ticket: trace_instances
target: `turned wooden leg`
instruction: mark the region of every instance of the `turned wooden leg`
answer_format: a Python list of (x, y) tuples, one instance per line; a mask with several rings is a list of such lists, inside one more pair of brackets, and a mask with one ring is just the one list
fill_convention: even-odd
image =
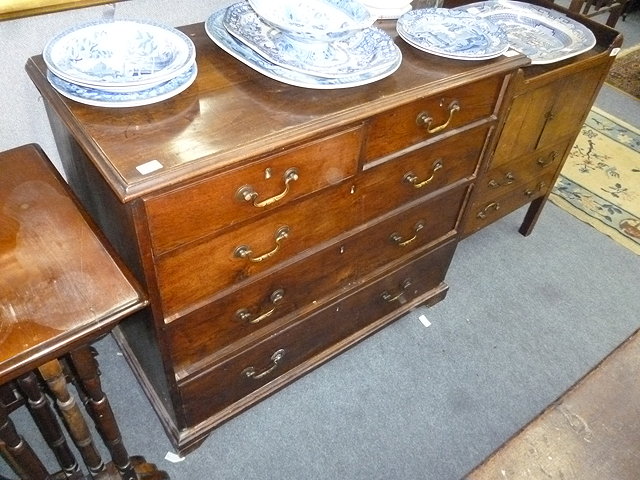
[(28, 443), (17, 433), (4, 404), (0, 402), (0, 441), (4, 443), (5, 455), (10, 459), (9, 463), (17, 474), (22, 478), (26, 478), (30, 480), (51, 480), (51, 477), (42, 463)]
[(74, 372), (74, 376), (86, 397), (85, 404), (90, 416), (95, 422), (96, 428), (110, 453), (114, 464), (121, 473), (124, 480), (136, 480), (136, 475), (123, 442), (118, 425), (108, 400), (102, 389), (101, 382), (99, 378), (98, 364), (90, 347), (83, 347), (67, 354)]
[(99, 376), (99, 369), (95, 351), (89, 347), (84, 347), (69, 353), (67, 357), (74, 372), (74, 376), (85, 396), (84, 402), (90, 415), (96, 424), (96, 428), (103, 440), (111, 455), (113, 463), (122, 476), (123, 480), (169, 480), (168, 474), (158, 470), (154, 464), (147, 463), (143, 457), (138, 456), (130, 457), (124, 445), (118, 424), (107, 397), (103, 390)]
[(24, 396), (28, 399), (28, 403), (29, 409), (43, 437), (54, 453), (58, 462), (67, 476), (71, 476), (79, 471), (79, 466), (69, 446), (63, 433), (55, 413), (52, 408), (49, 400), (41, 389), (36, 374), (31, 372), (18, 378), (17, 383)]
[(70, 393), (67, 387), (67, 382), (60, 363), (58, 360), (53, 360), (39, 367), (40, 372), (54, 396), (59, 409), (65, 421), (67, 429), (72, 439), (79, 450), (85, 464), (92, 475), (96, 476), (106, 471), (106, 467), (101, 458), (96, 448), (87, 424), (74, 398)]

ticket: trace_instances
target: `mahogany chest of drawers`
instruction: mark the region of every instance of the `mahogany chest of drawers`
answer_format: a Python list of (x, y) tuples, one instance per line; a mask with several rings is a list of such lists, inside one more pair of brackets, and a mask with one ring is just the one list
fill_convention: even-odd
[[(213, 428), (419, 305), (432, 305), (446, 295), (445, 275), (458, 242), (478, 173), (484, 176), (496, 144), (496, 131), (506, 132), (505, 120), (514, 78), (529, 61), (516, 53), (481, 62), (462, 62), (427, 55), (396, 40), (403, 53), (403, 64), (392, 76), (372, 84), (340, 90), (311, 90), (289, 86), (259, 75), (217, 48), (206, 36), (202, 23), (182, 28), (196, 44), (199, 75), (195, 83), (182, 94), (158, 104), (129, 109), (104, 109), (82, 105), (60, 96), (49, 86), (42, 57), (30, 58), (26, 69), (43, 96), (69, 183), (148, 291), (152, 307), (119, 327), (116, 336), (177, 449), (184, 453), (198, 446)], [(566, 149), (567, 135), (549, 148)], [(381, 25), (392, 34), (395, 24)], [(483, 208), (477, 195), (472, 207)], [(491, 169), (507, 168), (495, 162)], [(527, 180), (538, 181), (534, 171)]]

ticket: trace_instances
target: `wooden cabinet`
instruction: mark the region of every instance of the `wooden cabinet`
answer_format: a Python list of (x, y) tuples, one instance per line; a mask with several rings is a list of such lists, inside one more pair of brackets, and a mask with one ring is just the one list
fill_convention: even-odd
[(530, 233), (564, 163), (614, 59), (620, 39), (614, 31), (592, 21), (570, 14), (575, 18), (588, 25), (597, 37), (597, 45), (589, 52), (578, 57), (549, 65), (531, 66), (524, 69), (515, 77), (511, 85), (510, 100), (504, 105), (507, 111), (497, 139), (495, 148), (480, 173), (463, 229), (464, 235), (468, 235), (526, 204), (532, 203), (521, 231), (524, 235)]
[[(133, 109), (102, 109), (78, 104), (59, 95), (46, 81), (46, 69), (40, 56), (30, 59), (26, 68), (44, 99), (69, 182), (114, 246), (148, 289), (152, 308), (120, 326), (116, 336), (176, 448), (184, 454), (198, 445), (215, 427), (419, 305), (431, 305), (446, 296), (445, 276), (460, 236), (462, 218), (469, 218), (469, 194), (474, 191), (473, 208), (484, 208), (482, 201), (505, 202), (481, 185), (489, 173), (515, 178), (536, 197), (541, 178), (537, 158), (552, 159), (545, 182), (551, 182), (575, 130), (550, 129), (544, 141), (524, 146), (516, 157), (497, 140), (496, 133), (526, 138), (532, 128), (524, 124), (519, 134), (511, 124), (522, 118), (515, 110), (528, 108), (529, 77), (522, 72), (529, 60), (517, 54), (480, 62), (463, 62), (427, 55), (396, 39), (403, 52), (403, 64), (392, 76), (369, 85), (337, 90), (310, 90), (284, 85), (254, 72), (216, 47), (198, 24), (183, 29), (196, 43), (199, 75), (194, 84), (182, 94), (161, 103)], [(555, 87), (540, 97), (561, 117), (562, 97), (549, 101)], [(395, 22), (380, 24), (394, 35)], [(522, 201), (509, 189), (514, 205)]]

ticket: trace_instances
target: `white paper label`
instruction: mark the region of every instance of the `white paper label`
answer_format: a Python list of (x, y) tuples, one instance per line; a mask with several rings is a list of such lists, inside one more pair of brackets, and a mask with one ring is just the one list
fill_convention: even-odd
[(147, 162), (136, 167), (136, 168), (142, 175), (146, 175), (150, 173), (163, 168), (163, 165), (157, 160), (152, 160), (148, 162)]
[(175, 463), (181, 462), (185, 459), (184, 458), (173, 452), (168, 452), (165, 456), (165, 460), (170, 461), (168, 462)]
[(419, 318), (420, 322), (426, 327), (428, 327), (432, 324), (431, 323), (427, 318), (425, 315), (420, 315)]

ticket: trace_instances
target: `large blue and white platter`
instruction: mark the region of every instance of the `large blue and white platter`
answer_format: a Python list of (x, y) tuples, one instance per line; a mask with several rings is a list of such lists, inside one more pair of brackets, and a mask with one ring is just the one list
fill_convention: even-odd
[(561, 13), (547, 8), (523, 2), (508, 0), (489, 0), (470, 4), (455, 9), (479, 16), (499, 25), (505, 30), (511, 47), (515, 50), (529, 57), (532, 64), (548, 64), (567, 59), (590, 50), (597, 43), (594, 34), (585, 26)]
[(81, 103), (94, 106), (113, 108), (138, 107), (157, 103), (173, 97), (184, 91), (193, 83), (197, 76), (197, 66), (194, 62), (188, 70), (169, 80), (142, 90), (114, 92), (76, 84), (59, 77), (50, 71), (47, 72), (47, 78), (53, 88), (66, 97)]
[(101, 20), (75, 26), (58, 34), (47, 43), (43, 52), (43, 58), (49, 70), (59, 78), (81, 85), (92, 87), (111, 87), (159, 84), (181, 75), (190, 70), (195, 60), (195, 47), (192, 41), (184, 34), (176, 29), (153, 22), (132, 20)]
[(415, 47), (429, 53), (448, 58), (464, 60), (484, 60), (496, 57), (505, 53), (510, 48), (506, 33), (497, 25), (486, 20), (462, 11), (438, 8), (412, 10), (404, 14), (398, 19), (396, 27), (398, 33), (406, 42)]
[(368, 28), (358, 31), (342, 40), (327, 42), (303, 42), (295, 40), (278, 29), (264, 22), (247, 2), (239, 2), (227, 8), (223, 20), (224, 25), (228, 32), (263, 57), (277, 65), (306, 74), (331, 78), (350, 76), (386, 70), (396, 63), (401, 54), (399, 48), (387, 34), (376, 28)]
[(368, 84), (382, 79), (390, 75), (398, 69), (402, 59), (401, 54), (394, 63), (380, 71), (367, 72), (336, 78), (328, 78), (300, 72), (289, 69), (276, 64), (259, 55), (249, 47), (231, 35), (224, 26), (224, 18), (226, 9), (221, 9), (212, 14), (205, 23), (205, 30), (207, 34), (216, 45), (241, 62), (265, 76), (284, 83), (300, 87), (314, 89), (336, 89), (353, 87)]

